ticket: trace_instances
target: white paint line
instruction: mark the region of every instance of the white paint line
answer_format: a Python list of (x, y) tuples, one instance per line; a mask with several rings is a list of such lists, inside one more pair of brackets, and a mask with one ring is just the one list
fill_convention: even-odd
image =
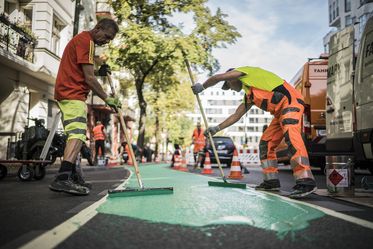
[(78, 213), (91, 205), (95, 203), (92, 201), (87, 201), (82, 203), (81, 203), (68, 211), (66, 212), (69, 213), (74, 213), (74, 214)]
[[(50, 249), (54, 248), (75, 232), (81, 227), (85, 224), (97, 214), (96, 210), (100, 205), (106, 201), (107, 195), (102, 198), (63, 223), (46, 232), (29, 242), (18, 248), (20, 249)], [(117, 187), (117, 189), (121, 188), (132, 176), (132, 171), (129, 176), (122, 184)]]
[(301, 201), (293, 199), (283, 196), (277, 194), (264, 191), (257, 191), (259, 192), (267, 194), (278, 197), (287, 201), (308, 206), (318, 210), (325, 213), (326, 214), (346, 221), (365, 227), (373, 230), (373, 222), (368, 221), (358, 218), (341, 213), (335, 211), (327, 208), (321, 207), (316, 205)]

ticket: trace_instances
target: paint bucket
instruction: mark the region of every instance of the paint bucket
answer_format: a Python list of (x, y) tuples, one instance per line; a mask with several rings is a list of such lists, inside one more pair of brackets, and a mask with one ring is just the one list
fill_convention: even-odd
[(333, 196), (354, 196), (354, 158), (351, 156), (341, 155), (339, 156), (326, 156), (326, 183), (329, 194)]

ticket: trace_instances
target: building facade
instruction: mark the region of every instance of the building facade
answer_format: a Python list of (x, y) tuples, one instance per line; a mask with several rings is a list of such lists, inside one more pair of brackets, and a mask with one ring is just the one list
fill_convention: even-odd
[[(263, 111), (255, 106), (253, 106), (238, 122), (223, 130), (220, 134), (231, 137), (236, 145), (239, 147), (244, 145), (251, 149), (258, 149), (259, 142), (261, 137), (264, 125), (268, 125), (272, 119), (272, 114)], [(200, 96), (202, 104), (209, 126), (213, 126), (217, 125), (226, 119), (229, 115), (233, 114), (238, 106), (243, 102), (244, 92), (224, 91), (218, 86), (208, 88), (201, 93)], [(196, 106), (195, 112), (187, 116), (192, 118), (194, 123), (200, 122), (204, 123), (198, 106)]]
[(45, 120), (47, 127), (51, 126), (52, 118), (58, 109), (53, 97), (55, 81), (63, 49), (71, 38), (73, 33), (73, 17), (75, 5), (75, 1), (51, 0), (0, 0), (0, 72), (1, 76), (0, 81), (0, 123), (0, 158), (5, 158), (8, 136), (23, 131), (25, 126), (34, 124), (29, 118), (40, 118)]
[(330, 38), (334, 33), (343, 29), (349, 26), (354, 25), (355, 30), (355, 34), (356, 40), (355, 47), (358, 48), (360, 40), (361, 35), (364, 29), (366, 23), (370, 16), (372, 16), (373, 10), (373, 0), (328, 0), (329, 26), (333, 28), (331, 32), (326, 35), (323, 40), (325, 53), (329, 51), (328, 45)]

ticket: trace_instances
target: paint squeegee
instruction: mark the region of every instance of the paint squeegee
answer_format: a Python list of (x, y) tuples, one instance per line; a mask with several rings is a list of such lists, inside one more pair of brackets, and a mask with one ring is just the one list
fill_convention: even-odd
[[(139, 186), (139, 188), (112, 189), (108, 190), (108, 197), (128, 197), (137, 196), (156, 195), (169, 194), (173, 194), (173, 187), (155, 188), (145, 188), (142, 181), (138, 165), (130, 141), (129, 136), (127, 132), (127, 127), (124, 120), (123, 115), (121, 108), (116, 108), (115, 112), (116, 111), (118, 115), (121, 127), (128, 145), (129, 151), (129, 155), (132, 159), (135, 170), (135, 172)], [(111, 76), (107, 75), (112, 93), (115, 95), (115, 91), (112, 82)]]
[[(227, 181), (222, 168), (219, 157), (217, 153), (213, 139), (211, 133), (209, 133), (209, 140), (219, 168), (223, 182), (209, 181), (208, 182), (208, 186), (224, 187), (237, 188), (246, 189), (246, 184), (242, 183), (233, 183), (227, 182)], [(196, 94), (197, 101), (200, 109), (201, 114), (203, 118), (205, 125), (207, 131), (208, 127), (209, 129), (208, 124), (202, 105), (198, 94)], [(183, 50), (184, 59), (187, 69), (191, 82), (192, 87), (195, 84), (194, 81), (189, 63), (186, 57), (186, 55)]]

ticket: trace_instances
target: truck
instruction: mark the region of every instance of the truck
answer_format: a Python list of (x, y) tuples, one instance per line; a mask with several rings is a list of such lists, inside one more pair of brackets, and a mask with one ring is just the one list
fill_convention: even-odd
[(326, 106), (326, 153), (336, 155), (348, 155), (353, 157), (355, 162), (356, 167), (369, 169), (373, 174), (373, 153), (372, 149), (373, 135), (373, 17), (367, 21), (364, 31), (361, 36), (359, 48), (356, 54), (355, 50), (356, 46), (355, 31), (353, 26), (350, 26), (332, 36), (329, 44), (330, 50), (328, 69), (327, 93)]
[[(329, 44), (329, 54), (327, 59), (317, 62), (321, 68), (317, 69), (321, 74), (315, 80), (312, 76), (312, 62), (307, 62), (301, 69), (291, 82), (302, 94), (305, 100), (305, 110), (302, 123), (302, 130), (312, 166), (318, 167), (324, 172), (326, 156), (344, 155), (353, 157), (355, 168), (361, 168), (368, 169), (373, 175), (373, 52), (373, 16), (367, 22), (361, 36), (359, 47), (356, 43), (356, 34), (359, 35), (352, 25), (332, 35)], [(284, 142), (282, 142), (277, 150), (277, 156), (280, 162), (288, 162)]]

